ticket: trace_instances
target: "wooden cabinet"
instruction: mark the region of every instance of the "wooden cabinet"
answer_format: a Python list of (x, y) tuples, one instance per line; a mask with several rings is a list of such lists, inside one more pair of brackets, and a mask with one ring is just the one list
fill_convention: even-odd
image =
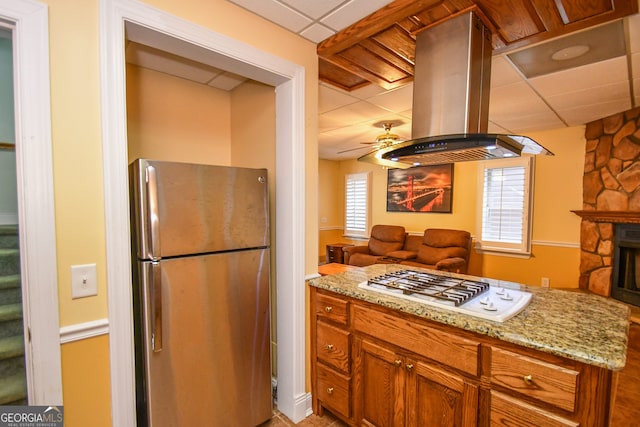
[(348, 246), (352, 246), (352, 244), (344, 243), (333, 243), (326, 245), (326, 263), (343, 263), (344, 261), (343, 248)]
[(607, 427), (609, 391), (611, 387), (611, 372), (605, 369), (522, 347), (489, 337), (472, 333), (370, 303), (311, 287), (312, 381), (313, 411), (320, 415), (324, 407), (351, 426), (388, 427), (396, 426), (419, 427), (483, 427), (508, 425), (512, 427), (555, 426)]

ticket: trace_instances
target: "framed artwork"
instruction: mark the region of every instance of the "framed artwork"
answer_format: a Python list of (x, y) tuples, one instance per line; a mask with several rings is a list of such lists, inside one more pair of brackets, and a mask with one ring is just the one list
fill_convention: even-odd
[(387, 187), (387, 212), (419, 212), (452, 213), (453, 168), (453, 164), (443, 164), (441, 165), (420, 166), (407, 169), (389, 169)]

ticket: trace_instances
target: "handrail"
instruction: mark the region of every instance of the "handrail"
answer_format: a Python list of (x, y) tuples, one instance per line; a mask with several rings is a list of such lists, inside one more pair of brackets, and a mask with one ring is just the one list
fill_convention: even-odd
[(0, 142), (0, 150), (5, 150), (14, 151), (15, 149), (15, 144), (11, 143), (4, 142)]

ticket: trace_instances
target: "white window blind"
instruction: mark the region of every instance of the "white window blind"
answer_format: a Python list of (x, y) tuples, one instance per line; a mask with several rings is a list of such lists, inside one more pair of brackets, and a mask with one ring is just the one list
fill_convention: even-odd
[(482, 163), (480, 167), (482, 188), (481, 225), (481, 234), (479, 244), (482, 249), (507, 251), (519, 253), (530, 253), (530, 217), (531, 181), (532, 157), (525, 157), (516, 159), (500, 160), (494, 160)]
[(369, 201), (370, 194), (369, 187), (369, 173), (346, 174), (345, 181), (345, 235), (367, 236), (369, 228), (369, 220), (370, 216)]

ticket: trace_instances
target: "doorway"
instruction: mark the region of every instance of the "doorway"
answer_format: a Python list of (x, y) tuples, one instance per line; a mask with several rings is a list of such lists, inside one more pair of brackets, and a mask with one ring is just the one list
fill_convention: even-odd
[(17, 194), (15, 144), (15, 123), (13, 85), (13, 26), (0, 22), (0, 91), (2, 103), (0, 105), (0, 273), (0, 371), (1, 375), (0, 398), (0, 405), (27, 405), (27, 390), (25, 364), (25, 348), (20, 269), (20, 253), (18, 231)]
[(260, 50), (141, 3), (124, 0), (104, 0), (101, 4), (101, 71), (103, 92), (110, 95), (102, 98), (102, 113), (103, 145), (109, 302), (111, 379), (112, 391), (112, 418), (114, 425), (131, 426), (135, 424), (135, 401), (133, 357), (131, 282), (128, 204), (126, 110), (124, 71), (124, 27), (126, 22), (133, 22), (147, 29), (166, 42), (164, 50), (177, 47), (183, 57), (194, 51), (225, 64), (219, 67), (276, 88), (276, 198), (274, 202), (276, 207), (277, 331), (278, 409), (291, 419), (297, 422), (306, 416), (310, 408), (310, 400), (305, 387), (305, 292), (304, 282), (305, 198), (304, 156), (305, 126), (304, 68)]
[[(19, 277), (23, 320), (18, 320), (24, 332), (24, 356), (16, 356), (24, 359), (24, 376), (28, 405), (62, 405), (62, 391), (58, 305), (58, 293), (53, 188), (49, 70), (49, 31), (47, 6), (37, 2), (25, 2), (21, 0), (3, 0), (0, 4), (0, 25), (11, 32), (12, 55), (13, 63), (15, 138), (14, 151), (16, 202), (16, 211), (5, 221), (20, 224), (18, 233), (10, 238), (10, 245), (19, 247)], [(16, 402), (21, 402), (26, 398), (21, 395)]]

